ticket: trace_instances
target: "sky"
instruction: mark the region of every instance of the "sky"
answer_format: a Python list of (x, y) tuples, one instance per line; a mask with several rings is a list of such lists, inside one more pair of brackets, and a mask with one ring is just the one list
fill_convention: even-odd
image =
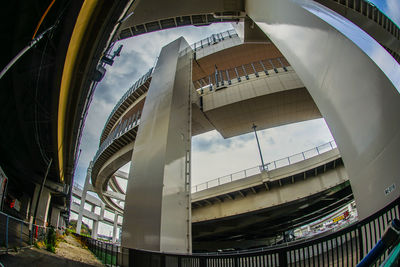
[[(121, 56), (116, 58), (113, 66), (107, 66), (107, 72), (104, 78), (97, 88), (88, 114), (80, 146), (81, 152), (75, 174), (75, 183), (83, 185), (89, 163), (93, 158), (99, 145), (99, 138), (109, 114), (117, 102), (130, 86), (153, 66), (162, 47), (172, 41), (182, 36), (191, 44), (213, 34), (232, 29), (232, 25), (228, 23), (220, 23), (201, 27), (190, 26), (155, 32), (121, 41), (116, 46), (123, 44)], [(255, 138), (253, 133), (227, 139), (223, 139), (218, 132), (212, 131), (192, 138), (192, 185), (198, 184), (245, 169), (260, 165), (260, 159)], [(292, 124), (265, 130), (258, 132), (261, 148), (265, 163), (298, 153), (328, 142), (334, 140), (323, 118), (309, 121)], [(400, 0), (369, 0), (383, 12), (389, 16), (396, 24), (400, 26)], [(341, 29), (356, 43), (378, 61), (382, 55), (382, 48), (376, 47), (376, 42), (365, 42), (367, 38), (361, 33), (354, 35), (346, 33), (346, 27)], [(398, 71), (391, 74), (398, 89), (400, 75)], [(383, 70), (387, 69), (389, 73), (391, 66), (379, 61)], [(105, 226), (100, 228), (104, 235), (111, 230)], [(128, 172), (130, 166), (126, 165), (123, 169)], [(388, 55), (383, 55), (386, 60)]]
[(369, 2), (373, 4), (382, 12), (387, 16), (395, 23), (399, 26), (400, 26), (400, 1), (398, 0), (366, 0)]

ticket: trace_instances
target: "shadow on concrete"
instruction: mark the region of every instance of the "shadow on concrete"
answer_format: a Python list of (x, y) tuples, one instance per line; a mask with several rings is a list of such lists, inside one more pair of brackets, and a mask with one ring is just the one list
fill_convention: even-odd
[(64, 258), (57, 255), (44, 250), (40, 250), (35, 248), (28, 248), (22, 250), (18, 252), (9, 252), (8, 254), (4, 254), (0, 255), (0, 263), (5, 267), (12, 267), (16, 266), (20, 267), (24, 266), (41, 267), (45, 267), (49, 266), (54, 267), (62, 267), (66, 266), (71, 267), (78, 267), (97, 266)]

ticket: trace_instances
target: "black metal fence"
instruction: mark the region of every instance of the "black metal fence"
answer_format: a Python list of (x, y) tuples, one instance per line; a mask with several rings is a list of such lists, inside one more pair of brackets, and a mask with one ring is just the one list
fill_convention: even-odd
[(43, 241), (46, 237), (47, 229), (44, 227), (36, 225), (31, 226), (29, 223), (4, 213), (0, 211), (0, 251), (7, 251), (10, 249), (25, 247), (32, 245), (36, 241)]
[[(306, 241), (278, 246), (263, 248), (245, 252), (241, 251), (237, 251), (226, 253), (183, 255), (185, 254), (173, 254), (122, 248), (113, 244), (99, 241), (85, 237), (81, 237), (91, 251), (108, 266), (140, 266), (163, 267), (167, 266), (188, 267), (243, 267), (247, 266), (251, 267), (282, 266), (356, 266), (361, 260), (375, 245), (380, 239), (389, 223), (400, 215), (400, 199), (398, 199), (382, 210), (371, 216), (353, 225), (339, 231), (322, 236)], [(383, 253), (377, 260), (378, 267), (388, 256), (390, 251)]]
[(81, 236), (77, 234), (73, 234), (76, 236), (81, 239), (81, 240), (88, 248), (101, 262), (107, 266), (121, 266), (121, 259), (118, 258), (121, 257), (121, 247), (115, 244), (94, 239), (85, 236)]

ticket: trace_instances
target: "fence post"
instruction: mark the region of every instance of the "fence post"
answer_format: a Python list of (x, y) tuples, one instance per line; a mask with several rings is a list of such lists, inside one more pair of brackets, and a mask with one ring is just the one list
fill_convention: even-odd
[(6, 239), (5, 237), (6, 243), (6, 249), (8, 252), (8, 232), (9, 218), (10, 217), (6, 216)]
[(22, 247), (23, 241), (23, 236), (22, 238), (23, 232), (23, 223), (21, 220), (21, 224), (20, 239), (20, 244), (21, 242), (20, 246)]
[(207, 266), (207, 262), (205, 257), (200, 257), (199, 260), (199, 267), (206, 267)]
[(282, 250), (283, 251), (279, 251), (279, 266), (288, 266), (287, 259), (287, 255), (286, 251)]
[(359, 247), (360, 251), (359, 252), (359, 257), (360, 255), (359, 261), (361, 261), (362, 260), (364, 256), (364, 252), (363, 241), (361, 227), (363, 226), (359, 225), (361, 226), (357, 228), (358, 240), (360, 246)]

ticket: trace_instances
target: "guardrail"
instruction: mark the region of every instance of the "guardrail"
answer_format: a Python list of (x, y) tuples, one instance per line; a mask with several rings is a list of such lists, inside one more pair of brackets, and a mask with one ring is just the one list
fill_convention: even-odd
[(195, 52), (205, 47), (210, 46), (225, 40), (226, 39), (234, 37), (238, 35), (235, 30), (231, 29), (233, 30), (227, 30), (227, 31), (215, 34), (212, 34), (211, 36), (194, 43), (194, 44), (191, 45), (191, 47)]
[[(250, 251), (234, 251), (210, 254), (206, 253), (195, 253), (190, 255), (166, 253), (131, 249), (124, 249), (128, 255), (122, 255), (122, 248), (113, 244), (96, 240), (86, 237), (80, 236), (81, 240), (87, 245), (89, 249), (107, 265), (116, 266), (129, 266), (133, 267), (142, 266), (164, 267), (169, 266), (202, 267), (210, 266), (227, 267), (241, 267), (250, 266), (254, 267), (318, 266), (356, 266), (380, 240), (385, 230), (385, 227), (400, 215), (400, 197), (380, 211), (361, 221), (339, 231), (300, 242), (270, 247), (264, 247)], [(386, 264), (385, 260), (393, 256), (388, 249), (374, 259), (379, 264)], [(395, 250), (399, 240), (391, 247)], [(122, 262), (127, 260), (130, 262)]]
[(116, 111), (125, 100), (137, 89), (144, 84), (151, 75), (153, 71), (153, 68), (150, 68), (148, 72), (145, 74), (133, 84), (121, 98), (117, 103), (111, 112), (107, 120), (100, 136), (103, 136), (103, 134), (110, 120), (113, 116)]
[[(326, 152), (331, 150), (337, 147), (335, 141), (331, 141), (311, 149), (280, 159), (264, 164), (265, 171), (269, 171), (296, 163), (319, 155)], [(224, 184), (234, 181), (242, 179), (255, 175), (260, 174), (263, 170), (262, 165), (250, 168), (224, 176), (193, 186), (191, 192), (193, 193)]]
[(233, 68), (222, 70), (215, 68), (214, 72), (207, 75), (198, 80), (194, 81), (193, 82), (195, 88), (201, 96), (208, 91), (213, 91), (224, 88), (228, 85), (232, 85), (233, 82), (237, 83), (243, 80), (248, 80), (252, 77), (257, 79), (260, 75), (260, 73), (264, 73), (265, 75), (269, 75), (272, 73), (286, 72), (288, 71), (287, 67), (290, 66), (289, 62), (283, 57), (279, 57), (273, 58), (264, 59), (235, 67)]
[(33, 224), (32, 228), (29, 223), (22, 220), (14, 217), (0, 211), (0, 252), (6, 252), (10, 249), (27, 247), (31, 246), (35, 241), (41, 241), (46, 238), (47, 228)]
[(114, 140), (118, 139), (121, 136), (133, 128), (139, 125), (140, 121), (141, 114), (141, 110), (138, 110), (138, 111), (127, 118), (123, 121), (121, 120), (119, 124), (114, 129), (101, 144), (94, 157), (93, 162), (96, 162), (98, 158), (106, 148), (112, 144)]

